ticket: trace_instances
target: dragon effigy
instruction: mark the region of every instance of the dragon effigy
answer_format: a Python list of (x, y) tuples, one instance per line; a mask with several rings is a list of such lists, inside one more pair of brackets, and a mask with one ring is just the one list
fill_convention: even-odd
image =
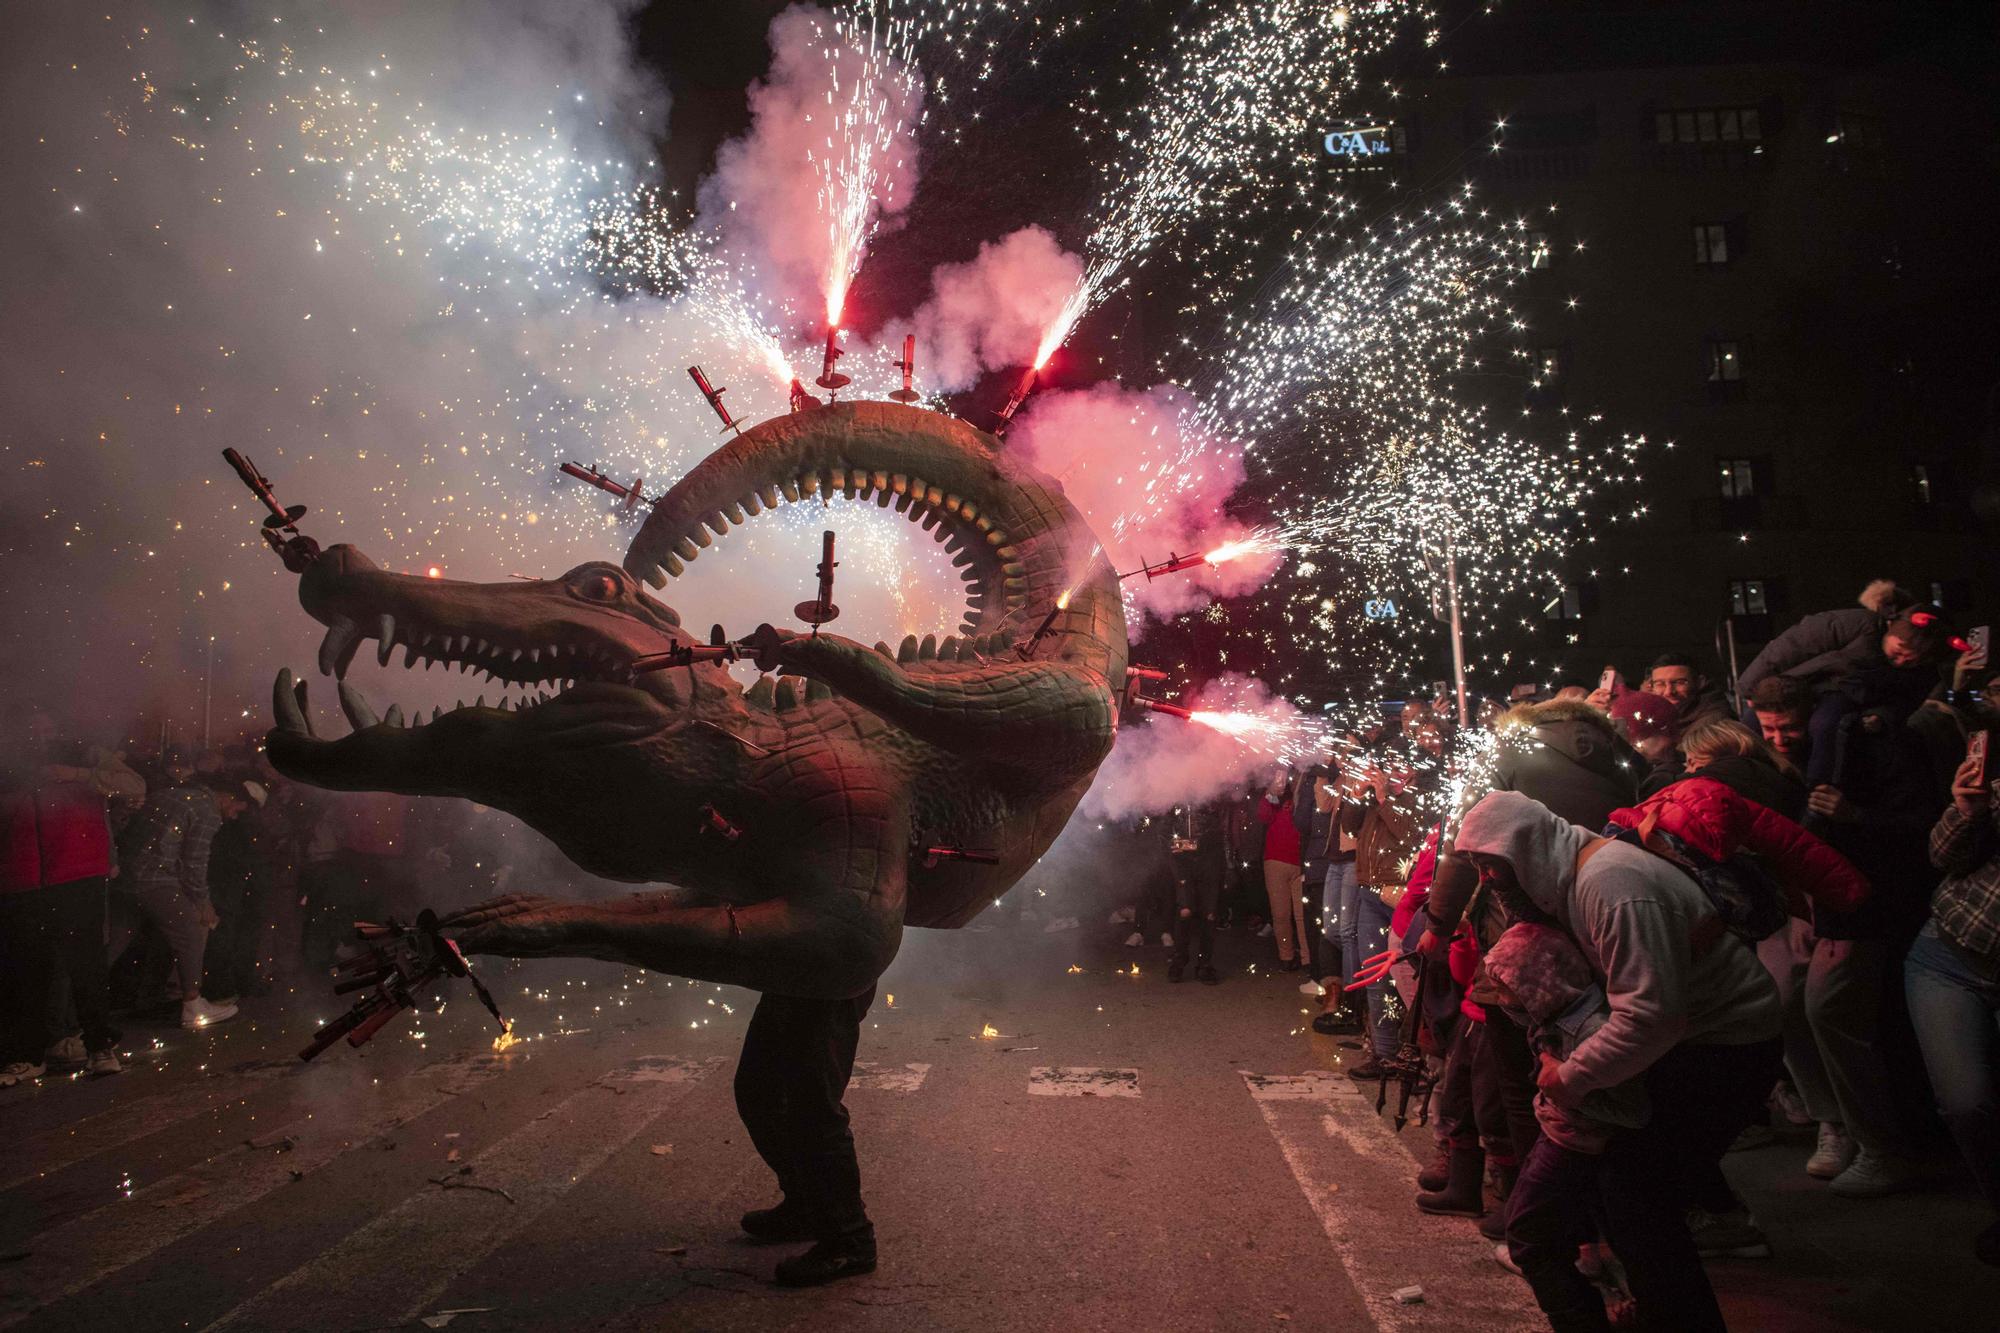
[[(950, 416), (894, 404), (859, 401), (809, 409), (763, 422), (707, 457), (658, 501), (620, 565), (591, 562), (547, 581), (477, 584), (389, 573), (349, 546), (331, 546), (302, 569), (301, 604), (327, 627), (319, 667), (338, 677), (370, 638), (381, 663), (445, 667), (499, 683), (546, 685), (550, 692), (517, 709), (464, 705), (419, 724), (393, 706), (381, 714), (342, 679), (338, 693), (353, 732), (335, 740), (314, 735), (301, 684), (280, 672), (267, 751), (280, 772), (319, 787), (465, 797), (515, 814), (595, 875), (673, 887), (602, 903), (513, 895), (452, 918), (466, 953), (600, 958), (688, 977), (815, 999), (862, 994), (895, 956), (903, 926), (959, 927), (1015, 883), (1057, 836), (1113, 743), (1128, 646), (1117, 580), (1081, 517), (1052, 480), (1004, 453), (995, 439)], [(633, 666), (699, 643), (649, 587), (664, 590), (722, 534), (784, 504), (812, 504), (833, 495), (876, 500), (946, 544), (965, 583), (966, 607), (957, 635), (867, 646), (828, 632), (809, 635), (762, 625), (741, 643), (764, 675), (746, 690), (713, 660), (635, 674)], [(938, 848), (981, 848), (991, 860), (937, 855)]]

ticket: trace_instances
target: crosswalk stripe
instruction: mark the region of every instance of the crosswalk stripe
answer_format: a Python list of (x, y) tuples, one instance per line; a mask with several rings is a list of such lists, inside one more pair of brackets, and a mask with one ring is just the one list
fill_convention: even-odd
[(882, 1066), (869, 1061), (856, 1061), (849, 1086), (853, 1089), (872, 1090), (900, 1093), (913, 1093), (920, 1089), (931, 1067), (930, 1063), (908, 1062), (900, 1066)]
[(1034, 1095), (1076, 1097), (1139, 1098), (1141, 1094), (1138, 1078), (1139, 1070), (1132, 1068), (1034, 1067), (1029, 1072), (1028, 1093)]
[[(1468, 1329), (1529, 1333), (1547, 1328), (1524, 1284), (1493, 1261), (1492, 1246), (1462, 1219), (1427, 1215), (1404, 1203), (1415, 1191), (1408, 1169), (1415, 1156), (1401, 1137), (1375, 1114), (1372, 1099), (1346, 1077), (1319, 1071), (1301, 1075), (1261, 1075), (1241, 1070), (1245, 1084), (1274, 1137), (1282, 1155), (1377, 1328), (1384, 1333), (1440, 1333)], [(1422, 1300), (1404, 1304), (1394, 1293), (1414, 1285), (1423, 1288)], [(1330, 1141), (1346, 1151), (1328, 1153)]]
[(720, 1061), (649, 1057), (615, 1069), (476, 1156), (449, 1185), (415, 1194), (209, 1325), (204, 1333), (232, 1330), (313, 1330), (383, 1325), (417, 1318), (457, 1277), (535, 1221), (551, 1205), (630, 1142)]
[(266, 1145), (289, 1138), (291, 1151), (241, 1145), (36, 1236), (33, 1254), (0, 1270), (0, 1330), (14, 1325), (42, 1306), (86, 1288), (343, 1155), (350, 1150), (495, 1077), (506, 1064), (491, 1056), (432, 1065), (404, 1077), (340, 1097), (328, 1108), (269, 1131), (255, 1142)]
[(248, 1088), (296, 1075), (306, 1068), (295, 1060), (267, 1062), (119, 1103), (95, 1115), (15, 1141), (10, 1150), (11, 1164), (26, 1168), (0, 1178), (0, 1193), (92, 1157), (122, 1146), (239, 1099)]

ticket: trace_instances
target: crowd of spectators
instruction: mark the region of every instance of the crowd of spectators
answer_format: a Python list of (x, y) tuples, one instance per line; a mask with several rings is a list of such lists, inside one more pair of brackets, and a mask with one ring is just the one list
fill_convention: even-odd
[[(1764, 647), (1727, 697), (1693, 653), (1665, 653), (1632, 685), (1610, 666), (1598, 680), (1482, 706), (1471, 735), (1457, 732), (1453, 699), (1408, 701), (1316, 766), (1279, 769), (1238, 799), (1194, 812), (1176, 843), (1175, 981), (1191, 954), (1206, 981), (1217, 905), (1270, 936), (1278, 968), (1307, 972), (1300, 989), (1321, 999), (1314, 1030), (1348, 1039), (1354, 1078), (1381, 1079), (1409, 1041), (1427, 1072), (1437, 1155), (1417, 1178), (1416, 1207), (1475, 1220), (1503, 1263), (1524, 1275), (1556, 1330), (1643, 1326), (1695, 1330), (1723, 1327), (1701, 1260), (1770, 1257), (1774, 1241), (1726, 1178), (1727, 1155), (1756, 1148), (1798, 1152), (1800, 1170), (1840, 1199), (1867, 1200), (1940, 1183), (1956, 1164), (2000, 1214), (2000, 822), (1983, 745), (2000, 716), (2000, 675), (1939, 609), (1879, 583), (1855, 607), (1809, 616)], [(1979, 1259), (2000, 1265), (2000, 1222), (1972, 1240)]]
[(177, 1026), (197, 1035), (237, 1019), (244, 1003), (322, 976), (358, 920), (412, 916), (426, 904), (490, 897), (515, 876), (530, 875), (539, 888), (577, 872), (503, 816), (458, 802), (324, 791), (287, 782), (247, 743), (199, 751), (167, 743), (144, 755), (68, 740), (52, 712), (17, 700), (9, 705), (0, 733), (20, 740), (0, 754), (0, 1088), (60, 1073), (115, 1074), (132, 1045), (123, 1032)]

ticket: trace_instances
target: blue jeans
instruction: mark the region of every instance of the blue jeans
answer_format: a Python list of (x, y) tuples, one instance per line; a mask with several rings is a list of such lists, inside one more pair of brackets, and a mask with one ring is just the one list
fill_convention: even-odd
[[(1354, 957), (1359, 960), (1370, 958), (1390, 948), (1389, 934), (1393, 914), (1374, 886), (1357, 886), (1357, 909), (1352, 915), (1355, 925)], [(1386, 974), (1366, 990), (1366, 1024), (1372, 1053), (1378, 1057), (1393, 1056), (1397, 1047), (1401, 1004), (1391, 1013), (1388, 1003), (1393, 981)]]
[(1926, 924), (1907, 953), (1904, 970), (1906, 994), (1911, 1017), (1942, 1115), (1986, 1200), (2000, 1210), (2000, 982), (1977, 971), (1968, 955), (1941, 935), (1934, 921)]
[(1355, 924), (1357, 920), (1355, 862), (1350, 860), (1329, 863), (1322, 881), (1322, 932), (1336, 947), (1339, 958), (1339, 982), (1344, 987), (1352, 978), (1357, 962)]

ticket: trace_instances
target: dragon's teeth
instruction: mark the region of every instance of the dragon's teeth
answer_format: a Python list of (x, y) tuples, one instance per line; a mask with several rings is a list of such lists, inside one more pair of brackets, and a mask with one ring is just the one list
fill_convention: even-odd
[(509, 658), (509, 662), (517, 662), (522, 658), (524, 650), (517, 648), (513, 649)]

